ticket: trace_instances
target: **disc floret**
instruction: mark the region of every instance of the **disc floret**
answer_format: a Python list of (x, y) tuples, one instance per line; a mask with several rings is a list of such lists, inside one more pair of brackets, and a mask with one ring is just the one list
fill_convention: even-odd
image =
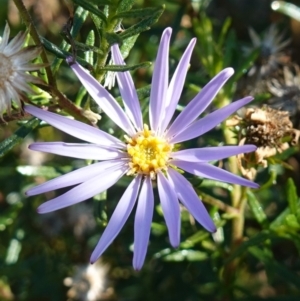
[(173, 145), (168, 143), (168, 142), (164, 137), (160, 137), (156, 135), (153, 131), (149, 130), (149, 126), (145, 124), (143, 130), (139, 132), (134, 136), (130, 138), (125, 136), (127, 143), (127, 151), (131, 159), (129, 163), (130, 170), (129, 170), (128, 174), (131, 175), (139, 174), (148, 175), (154, 180), (158, 171), (167, 169), (170, 154), (173, 148)]

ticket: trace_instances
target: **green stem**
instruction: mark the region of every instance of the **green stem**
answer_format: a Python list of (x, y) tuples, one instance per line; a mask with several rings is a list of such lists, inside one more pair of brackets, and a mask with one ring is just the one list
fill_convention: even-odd
[(36, 45), (42, 48), (41, 56), (42, 62), (46, 64), (45, 68), (47, 75), (48, 81), (50, 86), (56, 87), (56, 82), (54, 78), (51, 70), (49, 61), (44, 48), (39, 37), (39, 35), (33, 22), (31, 17), (26, 8), (22, 0), (13, 0), (15, 4), (18, 9), (21, 16), (26, 26), (29, 30), (32, 37)]
[(49, 88), (47, 91), (58, 101), (60, 107), (63, 109), (75, 118), (87, 123), (92, 124), (87, 118), (83, 116), (81, 107), (79, 108), (62, 94), (57, 88), (56, 81), (54, 77), (44, 48), (42, 44), (38, 33), (32, 19), (25, 6), (22, 0), (14, 0), (14, 2), (19, 11), (22, 18), (30, 32), (31, 36), (33, 39), (36, 45), (42, 48), (41, 57), (42, 61), (46, 64), (45, 68), (48, 80)]
[(109, 51), (110, 51), (110, 45), (107, 40), (105, 32), (109, 33), (113, 33), (119, 21), (118, 19), (113, 19), (113, 18), (116, 14), (117, 8), (117, 4), (116, 2), (116, 6), (112, 4), (111, 6), (110, 4), (110, 9), (109, 14), (107, 20), (107, 25), (102, 27), (104, 28), (103, 29), (101, 33), (100, 43), (103, 54), (98, 54), (97, 63), (95, 72), (95, 76), (98, 81), (101, 82), (106, 72), (106, 71), (101, 69), (104, 67), (106, 63)]

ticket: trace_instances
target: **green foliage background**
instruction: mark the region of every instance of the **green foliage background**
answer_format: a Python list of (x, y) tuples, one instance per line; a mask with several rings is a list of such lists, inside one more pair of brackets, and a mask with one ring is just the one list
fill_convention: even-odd
[[(183, 301), (210, 300), (250, 301), (263, 300), (285, 301), (300, 300), (300, 254), (299, 164), (298, 146), (281, 155), (265, 169), (260, 167), (256, 181), (262, 186), (256, 191), (190, 176), (189, 180), (203, 200), (219, 228), (217, 234), (213, 237), (194, 221), (186, 210), (182, 208), (181, 246), (173, 250), (168, 243), (167, 231), (160, 206), (156, 203), (150, 241), (145, 265), (140, 272), (132, 270), (133, 216), (102, 257), (98, 266), (105, 266), (105, 291), (98, 300), (147, 300)], [(162, 31), (169, 26), (173, 28), (170, 56), (170, 74), (171, 76), (189, 40), (196, 35), (197, 42), (178, 111), (215, 75), (228, 65), (235, 69), (235, 76), (227, 84), (208, 111), (211, 111), (239, 98), (238, 84), (253, 63), (257, 53), (245, 57), (240, 46), (250, 44), (247, 27), (252, 26), (259, 32), (274, 21), (270, 8), (270, 1), (251, 1), (251, 7), (244, 1), (210, 1), (166, 0), (163, 7), (161, 1), (111, 1), (116, 17), (106, 18), (108, 1), (76, 0), (52, 3), (53, 15), (47, 19), (43, 11), (32, 5), (28, 10), (47, 54), (59, 93), (50, 89), (51, 97), (43, 94), (30, 100), (38, 106), (60, 106), (65, 114), (90, 123), (89, 118), (74, 111), (74, 104), (86, 111), (100, 112), (82, 88), (63, 58), (72, 51), (70, 43), (77, 49), (78, 60), (90, 69), (102, 83), (107, 69), (114, 70), (108, 64), (107, 51), (111, 41), (123, 41), (123, 51), (139, 92), (140, 99), (146, 116), (152, 69), (150, 62), (154, 61)], [(32, 152), (26, 148), (34, 141), (74, 141), (74, 139), (51, 127), (25, 116), (0, 125), (0, 300), (89, 300), (77, 295), (71, 296), (65, 279), (74, 276), (79, 267), (88, 265), (89, 257), (128, 182), (123, 179), (113, 188), (81, 204), (46, 215), (38, 215), (35, 210), (41, 203), (65, 191), (59, 191), (33, 197), (26, 197), (25, 192), (28, 188), (87, 164), (80, 160)], [(185, 147), (214, 146), (238, 142), (229, 137), (232, 133), (224, 124), (204, 136), (186, 143)], [(12, 2), (1, 0), (1, 33), (7, 19), (10, 24), (13, 37), (26, 27), (12, 8)], [(120, 137), (124, 135), (103, 115), (97, 126)], [(68, 40), (63, 29), (73, 12), (75, 13)], [(287, 35), (291, 35), (288, 17), (276, 16), (287, 30)], [(229, 170), (239, 172), (234, 160), (221, 162)], [(255, 104), (261, 107), (268, 96), (256, 95)], [(238, 192), (245, 197), (241, 207), (233, 202)], [(114, 33), (113, 29), (119, 19), (123, 19), (121, 32)], [(241, 232), (238, 240), (234, 235), (237, 226)], [(110, 93), (118, 97), (118, 90), (115, 86)], [(50, 81), (43, 69), (39, 75)], [(94, 276), (93, 281), (102, 281), (100, 276)], [(64, 95), (71, 101), (68, 108)], [(42, 8), (48, 1), (39, 1)], [(300, 38), (294, 37), (295, 46)], [(255, 17), (258, 10), (262, 18)], [(23, 1), (28, 8), (30, 1)], [(294, 169), (285, 168), (289, 163)]]

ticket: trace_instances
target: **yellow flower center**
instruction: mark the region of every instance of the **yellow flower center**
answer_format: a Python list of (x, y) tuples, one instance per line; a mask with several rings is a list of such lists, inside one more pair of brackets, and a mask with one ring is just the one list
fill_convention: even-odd
[(153, 179), (155, 179), (155, 175), (159, 170), (166, 169), (168, 165), (169, 156), (174, 146), (167, 142), (165, 138), (155, 136), (153, 132), (149, 128), (145, 123), (143, 131), (139, 132), (133, 137), (130, 138), (126, 136), (125, 137), (127, 141), (127, 151), (131, 158), (131, 162), (129, 163), (130, 169), (128, 175), (138, 174), (149, 175)]

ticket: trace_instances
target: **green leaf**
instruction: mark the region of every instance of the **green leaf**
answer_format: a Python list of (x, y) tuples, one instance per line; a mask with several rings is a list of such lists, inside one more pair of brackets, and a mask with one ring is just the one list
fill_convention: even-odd
[[(42, 37), (40, 37), (42, 43), (47, 50), (55, 55), (57, 58), (64, 59), (69, 56), (73, 56), (73, 54), (60, 48), (54, 44)], [(81, 58), (77, 56), (76, 59), (81, 65), (89, 69), (92, 67), (86, 62), (86, 61)], [(55, 63), (54, 67), (56, 70), (57, 64), (57, 63)]]
[(278, 262), (274, 259), (273, 255), (270, 250), (267, 249), (263, 250), (257, 247), (253, 247), (249, 249), (250, 253), (262, 262), (263, 262), (266, 267), (269, 271), (269, 275), (272, 275), (272, 277), (275, 275), (279, 277), (284, 281), (290, 284), (293, 284), (296, 288), (300, 287), (300, 280), (299, 276), (295, 273), (292, 272), (283, 265)]
[(137, 94), (139, 99), (141, 100), (146, 98), (150, 96), (151, 85), (149, 85), (142, 88), (138, 89), (137, 90)]
[(231, 20), (230, 18), (226, 18), (226, 19), (222, 27), (218, 40), (217, 44), (218, 44), (221, 49), (224, 45), (224, 42), (227, 34), (229, 30), (231, 24)]
[(151, 17), (157, 13), (158, 9), (162, 9), (161, 8), (153, 7), (147, 7), (149, 8), (135, 9), (127, 11), (121, 12), (115, 15), (112, 19), (118, 19), (135, 18), (140, 18), (142, 19)]
[(105, 24), (107, 23), (107, 19), (104, 13), (99, 10), (96, 6), (90, 3), (85, 0), (73, 0), (74, 3), (80, 6), (88, 11), (93, 14), (99, 17)]
[(297, 210), (298, 204), (297, 206), (298, 201), (299, 197), (298, 199), (297, 191), (296, 187), (292, 178), (289, 178), (287, 181), (286, 188), (286, 192), (288, 204), (289, 204), (290, 212), (295, 215), (296, 213), (297, 215)]
[[(73, 26), (71, 30), (71, 34), (74, 39), (77, 35), (78, 35), (79, 31), (86, 19), (88, 15), (88, 12), (81, 7), (78, 7), (76, 10), (74, 15)], [(60, 65), (65, 57), (57, 56), (54, 60), (52, 64), (52, 69), (54, 75), (58, 70)], [(69, 50), (71, 46), (65, 41), (63, 41), (59, 47), (55, 46), (63, 51), (64, 51), (70, 55), (67, 51)], [(40, 37), (42, 41), (43, 40), (47, 40), (42, 37)], [(44, 46), (50, 51), (45, 44), (43, 43)], [(55, 45), (50, 42), (52, 45)]]
[(256, 49), (246, 58), (243, 61), (242, 65), (237, 69), (235, 73), (230, 80), (231, 82), (235, 82), (241, 78), (250, 68), (253, 64), (256, 59), (257, 59), (259, 52), (259, 51), (260, 50)]
[(22, 126), (12, 135), (11, 136), (0, 143), (0, 158), (2, 157), (8, 152), (16, 145), (23, 141), (24, 138), (31, 132), (40, 124), (40, 120), (36, 118), (33, 118), (28, 121)]
[(267, 221), (267, 217), (260, 203), (257, 199), (253, 192), (249, 190), (247, 190), (247, 197), (249, 206), (254, 216), (258, 223), (263, 224)]
[(136, 0), (120, 0), (117, 10), (117, 13), (120, 13), (124, 11), (129, 11), (133, 5), (135, 1)]
[(100, 70), (111, 71), (118, 72), (122, 72), (126, 71), (135, 70), (141, 68), (147, 68), (151, 66), (152, 64), (152, 62), (143, 62), (138, 64), (132, 65), (108, 65), (104, 67), (101, 67)]
[(127, 29), (118, 35), (123, 39), (126, 39), (133, 36), (138, 34), (149, 29), (151, 25), (152, 25), (157, 22), (159, 18), (163, 12), (165, 8), (165, 7), (163, 4), (161, 7), (157, 8), (156, 7), (157, 11), (156, 13), (151, 16), (153, 17), (146, 18), (135, 24)]
[(87, 0), (85, 1), (92, 3), (90, 4), (99, 5), (104, 5), (102, 6), (106, 5), (110, 5), (112, 4), (112, 0)]
[(24, 176), (35, 176), (44, 177), (48, 179), (51, 179), (59, 176), (63, 173), (71, 172), (72, 168), (71, 166), (61, 166), (60, 165), (59, 170), (56, 168), (52, 166), (37, 166), (25, 165), (21, 165), (17, 167), (17, 171)]
[(135, 36), (130, 37), (124, 40), (123, 41), (122, 46), (121, 44), (120, 50), (124, 59), (128, 56), (130, 51), (134, 45), (139, 35), (135, 35)]
[(259, 245), (259, 244), (264, 242), (268, 239), (272, 238), (273, 236), (270, 232), (266, 231), (263, 231), (246, 241), (241, 244), (225, 261), (226, 264), (238, 257), (242, 255), (247, 249), (253, 246)]
[(290, 214), (286, 216), (285, 221), (287, 226), (296, 230), (299, 230), (300, 228), (300, 226), (296, 216), (294, 214)]
[(183, 262), (181, 261), (202, 261), (207, 259), (208, 258), (208, 254), (204, 252), (192, 250), (179, 250), (181, 251), (176, 251), (171, 253), (161, 258), (165, 261)]
[(107, 33), (109, 32), (105, 33), (105, 36), (109, 45), (112, 45), (116, 43), (118, 44), (122, 44), (122, 39), (118, 34), (114, 33)]

